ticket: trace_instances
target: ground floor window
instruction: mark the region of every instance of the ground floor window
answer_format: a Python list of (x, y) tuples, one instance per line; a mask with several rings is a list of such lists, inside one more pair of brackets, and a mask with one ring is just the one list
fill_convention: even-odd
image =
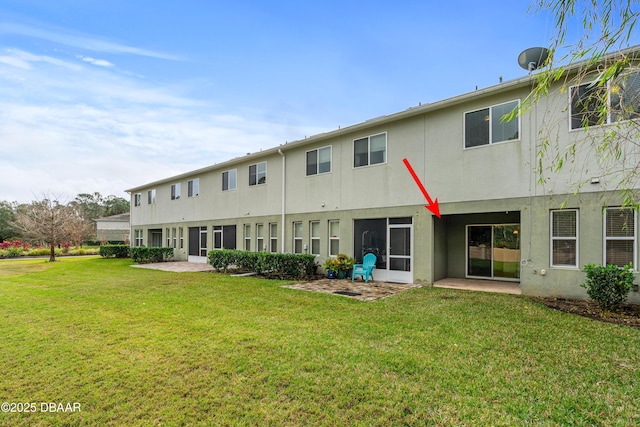
[(143, 230), (137, 229), (135, 230), (134, 231), (135, 245), (136, 247), (140, 247), (143, 246)]
[(213, 248), (218, 250), (223, 249), (236, 249), (236, 225), (230, 225), (228, 226), (213, 226), (214, 240), (214, 244)]
[(166, 247), (171, 247), (171, 241), (170, 228), (166, 228)]
[(256, 224), (256, 251), (265, 251), (266, 247), (264, 243), (264, 225), (262, 224)]
[(171, 247), (175, 249), (176, 247), (177, 249), (177, 230), (174, 226), (171, 231), (172, 239), (172, 243)]
[(578, 267), (578, 211), (574, 209), (571, 210), (555, 210), (551, 211), (551, 266)]
[(180, 249), (183, 249), (184, 247), (184, 230), (182, 226), (181, 228), (180, 226), (179, 231)]
[(329, 256), (336, 256), (339, 254), (340, 244), (339, 246), (340, 238), (339, 221), (335, 220), (331, 220), (333, 221), (329, 221)]
[(245, 224), (244, 227), (244, 250), (248, 251), (251, 250), (251, 225), (249, 224)]
[(320, 254), (320, 221), (311, 221), (310, 224), (310, 242), (311, 254), (316, 255)]
[(604, 242), (605, 264), (610, 264), (622, 267), (629, 264), (636, 268), (636, 249), (637, 245), (636, 214), (632, 208), (607, 208), (605, 214), (605, 237)]
[(270, 247), (270, 252), (274, 252), (274, 253), (278, 251), (277, 244), (277, 224), (275, 223), (271, 223), (270, 222), (269, 227)]
[(293, 252), (300, 255), (303, 251), (303, 229), (302, 222), (293, 222)]

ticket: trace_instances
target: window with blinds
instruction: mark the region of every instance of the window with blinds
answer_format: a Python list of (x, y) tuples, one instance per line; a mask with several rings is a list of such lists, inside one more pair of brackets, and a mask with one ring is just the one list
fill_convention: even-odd
[(610, 264), (622, 267), (629, 264), (635, 269), (637, 240), (635, 223), (636, 219), (635, 211), (630, 208), (607, 208), (605, 216), (605, 264)]
[(578, 267), (578, 210), (555, 210), (551, 212), (551, 265), (565, 267)]

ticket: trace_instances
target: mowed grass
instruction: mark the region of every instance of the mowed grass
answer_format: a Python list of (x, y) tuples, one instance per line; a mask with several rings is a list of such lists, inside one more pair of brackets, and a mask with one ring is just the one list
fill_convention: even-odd
[(174, 273), (132, 268), (128, 260), (64, 258), (53, 264), (38, 260), (0, 261), (0, 401), (43, 403), (81, 403), (80, 413), (0, 413), (0, 426), (62, 425), (139, 426), (243, 425), (386, 426), (586, 425), (623, 426), (640, 425), (640, 331), (555, 312), (521, 297), (440, 289), (416, 289), (376, 302), (363, 302), (339, 296), (282, 288), (282, 282), (230, 277), (209, 273)]

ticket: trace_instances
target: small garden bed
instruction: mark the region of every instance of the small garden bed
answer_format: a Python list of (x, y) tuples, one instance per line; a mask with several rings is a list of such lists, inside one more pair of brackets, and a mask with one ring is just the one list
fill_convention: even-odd
[(640, 305), (636, 304), (624, 304), (618, 312), (603, 311), (596, 303), (588, 300), (579, 300), (545, 297), (528, 297), (532, 300), (553, 309), (601, 321), (620, 325), (629, 326), (640, 329)]

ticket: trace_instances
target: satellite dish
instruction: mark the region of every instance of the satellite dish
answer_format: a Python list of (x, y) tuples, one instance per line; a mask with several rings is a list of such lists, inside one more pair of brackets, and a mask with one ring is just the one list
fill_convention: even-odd
[(535, 70), (539, 68), (548, 58), (549, 54), (549, 50), (545, 48), (541, 47), (534, 47), (524, 50), (518, 57), (518, 62), (521, 67), (526, 70), (530, 72)]

